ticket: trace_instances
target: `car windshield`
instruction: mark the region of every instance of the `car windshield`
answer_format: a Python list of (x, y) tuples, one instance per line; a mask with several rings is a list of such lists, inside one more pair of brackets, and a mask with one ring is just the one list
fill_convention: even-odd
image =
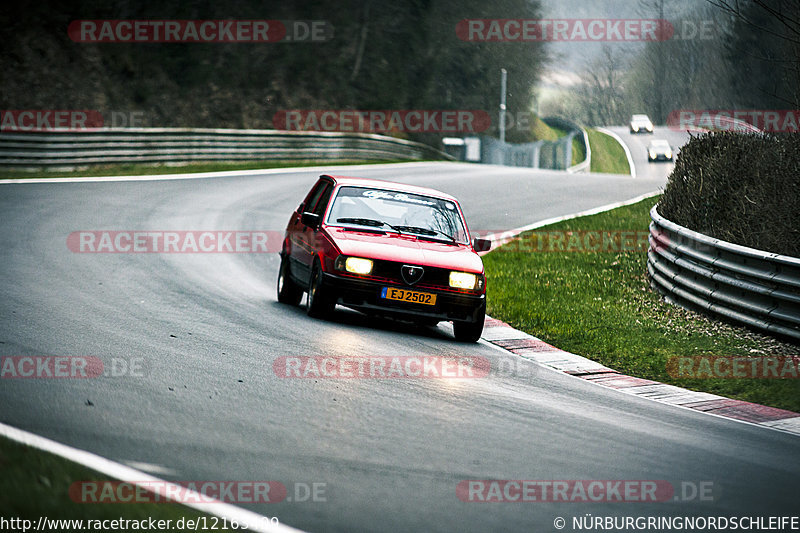
[(669, 143), (665, 140), (655, 140), (651, 143), (654, 148), (669, 148)]
[(419, 237), (449, 242), (468, 243), (467, 232), (456, 204), (450, 200), (404, 192), (361, 187), (346, 186), (339, 189), (327, 219), (327, 224), (333, 226), (360, 227), (376, 227), (415, 235)]

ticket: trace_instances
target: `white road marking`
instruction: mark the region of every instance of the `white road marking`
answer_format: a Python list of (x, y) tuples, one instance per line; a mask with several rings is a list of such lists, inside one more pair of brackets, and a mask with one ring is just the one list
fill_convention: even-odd
[(68, 446), (35, 434), (0, 423), (0, 435), (22, 444), (48, 452), (124, 482), (141, 486), (147, 490), (147, 483), (156, 483), (163, 487), (169, 487), (178, 493), (187, 495), (187, 499), (206, 500), (206, 503), (182, 503), (180, 504), (208, 514), (248, 524), (249, 530), (264, 533), (302, 533), (302, 531), (283, 524), (274, 524), (266, 517), (230, 504), (214, 500), (209, 502), (209, 497), (168, 482), (125, 465), (110, 460), (89, 452)]

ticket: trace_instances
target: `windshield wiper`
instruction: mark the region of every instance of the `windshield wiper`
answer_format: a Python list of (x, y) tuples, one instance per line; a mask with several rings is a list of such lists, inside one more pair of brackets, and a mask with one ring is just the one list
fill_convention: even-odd
[(448, 234), (438, 230), (427, 228), (411, 226), (396, 226), (397, 229), (420, 235), (428, 236), (432, 236), (441, 235), (448, 239), (452, 243), (456, 243), (456, 239)]
[(398, 228), (380, 220), (365, 218), (345, 217), (343, 218), (337, 218), (337, 223), (346, 223), (372, 227), (381, 227), (385, 226), (390, 228), (399, 233), (403, 233)]

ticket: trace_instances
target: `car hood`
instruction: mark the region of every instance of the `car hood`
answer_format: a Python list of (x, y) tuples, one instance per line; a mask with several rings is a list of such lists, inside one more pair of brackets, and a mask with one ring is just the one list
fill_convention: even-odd
[(327, 226), (326, 230), (342, 254), (381, 260), (392, 261), (478, 273), (483, 273), (482, 259), (470, 247), (464, 244), (454, 245), (418, 239), (414, 236), (391, 233), (383, 234)]

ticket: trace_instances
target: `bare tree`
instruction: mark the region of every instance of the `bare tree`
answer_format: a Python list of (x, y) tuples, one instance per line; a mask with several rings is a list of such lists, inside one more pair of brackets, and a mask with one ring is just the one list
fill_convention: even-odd
[(576, 87), (576, 93), (583, 116), (582, 120), (591, 125), (609, 125), (623, 123), (626, 115), (625, 100), (622, 83), (627, 61), (620, 49), (605, 45), (600, 56), (588, 64), (582, 74), (582, 83)]
[(739, 76), (734, 79), (734, 90), (753, 99), (757, 97), (778, 104), (800, 105), (800, 3), (796, 0), (705, 0), (711, 5), (733, 18), (739, 26), (731, 37), (731, 53), (737, 61)]

